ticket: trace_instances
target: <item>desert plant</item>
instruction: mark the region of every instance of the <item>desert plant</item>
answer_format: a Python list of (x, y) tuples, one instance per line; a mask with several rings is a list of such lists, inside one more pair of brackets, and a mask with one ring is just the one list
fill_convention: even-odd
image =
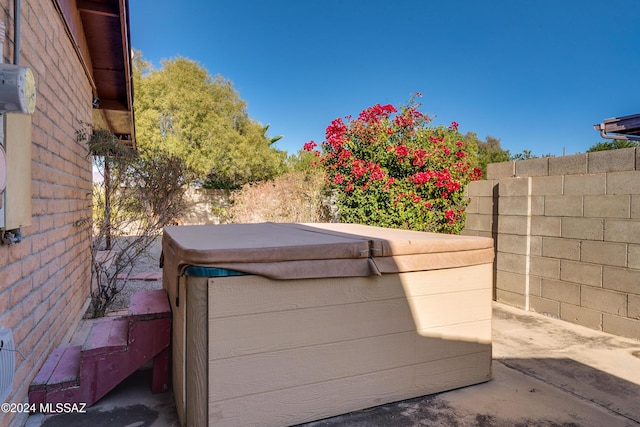
[(228, 222), (252, 223), (268, 221), (277, 222), (325, 222), (329, 219), (323, 203), (325, 199), (323, 175), (317, 172), (292, 172), (280, 176), (270, 181), (244, 185), (241, 189), (232, 193), (232, 204), (228, 210)]
[(185, 185), (189, 178), (183, 162), (178, 158), (159, 155), (146, 158), (135, 151), (108, 131), (89, 129), (85, 127), (76, 132), (78, 141), (86, 143), (95, 168), (102, 178), (94, 183), (91, 196), (93, 204), (93, 216), (77, 223), (81, 226), (86, 226), (92, 235), (91, 254), (91, 308), (93, 318), (103, 316), (116, 297), (126, 285), (136, 260), (143, 255), (161, 232), (164, 226), (169, 224), (183, 212), (185, 204), (183, 199)]

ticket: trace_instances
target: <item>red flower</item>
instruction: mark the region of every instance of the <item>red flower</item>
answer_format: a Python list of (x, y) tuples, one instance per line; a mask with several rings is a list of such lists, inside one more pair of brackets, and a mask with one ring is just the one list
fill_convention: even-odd
[(409, 155), (408, 149), (406, 146), (402, 145), (399, 145), (395, 147), (395, 151), (396, 155), (397, 156), (399, 161), (402, 161), (401, 157), (405, 157)]
[(413, 165), (416, 166), (420, 167), (424, 166), (425, 163), (426, 151), (422, 149), (417, 149), (413, 151), (414, 158), (413, 161)]
[(379, 104), (377, 104), (364, 110), (359, 114), (358, 120), (365, 122), (372, 122), (377, 123), (382, 118), (386, 118), (392, 113), (398, 112), (393, 105), (389, 104), (383, 106)]
[(303, 145), (303, 149), (310, 152), (314, 150), (315, 147), (317, 147), (317, 144), (313, 141), (309, 141)]
[(435, 175), (436, 174), (432, 171), (428, 171), (424, 172), (419, 172), (407, 178), (410, 180), (410, 181), (419, 186), (424, 184), (431, 180)]
[(458, 122), (452, 121), (450, 126), (449, 128), (457, 131), (459, 126)]

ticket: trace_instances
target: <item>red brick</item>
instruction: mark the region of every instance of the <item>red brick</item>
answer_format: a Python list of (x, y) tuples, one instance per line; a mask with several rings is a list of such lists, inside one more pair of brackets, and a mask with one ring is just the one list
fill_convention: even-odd
[(0, 289), (4, 288), (5, 289), (10, 287), (14, 285), (19, 281), (22, 276), (22, 269), (20, 263), (14, 263), (5, 268), (0, 270), (0, 274), (3, 280), (1, 286), (0, 284)]
[(18, 304), (24, 300), (32, 291), (31, 280), (29, 279), (23, 279), (13, 285), (10, 289), (10, 304), (14, 305), (14, 306)]

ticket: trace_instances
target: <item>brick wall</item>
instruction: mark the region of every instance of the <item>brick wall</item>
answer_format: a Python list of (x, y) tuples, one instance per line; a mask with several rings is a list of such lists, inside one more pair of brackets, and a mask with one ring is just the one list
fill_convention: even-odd
[[(21, 65), (29, 66), (34, 74), (37, 90), (37, 107), (32, 119), (32, 225), (22, 229), (23, 241), (12, 246), (0, 246), (0, 326), (12, 329), (16, 345), (24, 357), (16, 354), (16, 372), (12, 391), (7, 402), (26, 402), (28, 385), (52, 349), (58, 345), (81, 315), (89, 293), (89, 242), (87, 232), (75, 227), (73, 222), (91, 216), (87, 196), (91, 187), (91, 165), (84, 146), (76, 142), (75, 133), (81, 122), (91, 122), (91, 88), (78, 58), (51, 1), (22, 0)], [(7, 30), (3, 55), (6, 62), (13, 62), (13, 0), (0, 0), (0, 20), (4, 20)], [(18, 415), (0, 413), (0, 425), (20, 425), (26, 420), (26, 414)]]
[(470, 199), (467, 227), (464, 233), (494, 237), (496, 245), (495, 278), (495, 299), (504, 303), (546, 314), (595, 329), (618, 335), (640, 339), (640, 149), (631, 148), (618, 150), (495, 164), (489, 165), (487, 180), (473, 183), (467, 188)]

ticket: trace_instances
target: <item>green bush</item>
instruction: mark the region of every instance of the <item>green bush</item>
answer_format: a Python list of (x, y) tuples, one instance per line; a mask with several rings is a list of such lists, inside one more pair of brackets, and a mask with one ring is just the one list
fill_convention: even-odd
[(335, 191), (341, 221), (395, 228), (451, 233), (458, 233), (463, 229), (465, 221), (465, 211), (468, 201), (464, 194), (465, 187), (470, 181), (479, 179), (481, 172), (477, 167), (476, 144), (463, 142), (457, 123), (453, 122), (447, 127), (430, 125), (430, 118), (418, 110), (419, 105), (412, 100), (398, 111), (394, 106), (377, 104), (362, 111), (356, 119), (346, 116), (346, 123), (340, 118), (334, 120), (326, 129), (326, 140), (321, 145), (321, 153), (316, 150), (317, 144), (312, 141), (305, 144), (305, 150), (316, 152), (319, 159), (317, 165), (324, 170), (328, 185)]

